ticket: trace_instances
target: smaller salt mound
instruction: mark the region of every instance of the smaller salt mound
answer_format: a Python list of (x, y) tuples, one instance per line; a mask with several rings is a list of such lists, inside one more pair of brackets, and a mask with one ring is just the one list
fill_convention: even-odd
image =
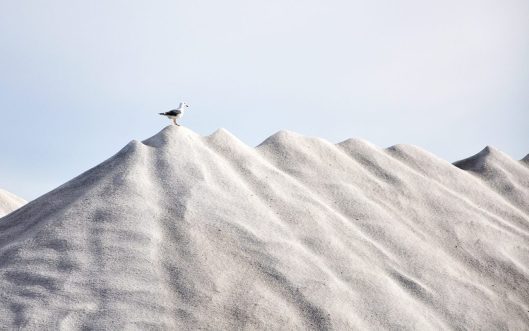
[(23, 199), (9, 192), (2, 189), (0, 189), (0, 217), (2, 217), (8, 214), (17, 209), (26, 203), (27, 202)]

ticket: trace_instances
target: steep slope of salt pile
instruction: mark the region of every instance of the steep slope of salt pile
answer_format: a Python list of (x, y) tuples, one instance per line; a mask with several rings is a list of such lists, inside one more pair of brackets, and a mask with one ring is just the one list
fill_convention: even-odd
[(2, 189), (0, 189), (0, 218), (8, 214), (14, 210), (15, 210), (26, 203), (27, 202), (23, 199), (9, 192)]
[(224, 129), (204, 138), (183, 127), (169, 127), (143, 143), (134, 141), (109, 160), (0, 220), (0, 325), (9, 328), (50, 329), (303, 329), (525, 329), (529, 321), (529, 213), (523, 202), (529, 202), (526, 183), (528, 167), (502, 154), (477, 162), (456, 163), (461, 169), (413, 146), (399, 145), (384, 150), (362, 140), (348, 140), (339, 144), (282, 131), (269, 138), (256, 148), (248, 147)]

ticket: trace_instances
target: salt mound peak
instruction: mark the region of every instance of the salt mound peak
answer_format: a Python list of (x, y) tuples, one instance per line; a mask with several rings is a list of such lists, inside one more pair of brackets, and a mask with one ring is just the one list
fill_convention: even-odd
[(431, 153), (418, 146), (410, 144), (396, 144), (386, 148), (386, 151), (396, 154), (431, 154)]
[(119, 151), (116, 155), (131, 153), (133, 153), (142, 148), (143, 143), (142, 143), (137, 140), (132, 140)]
[[(366, 159), (366, 157), (371, 159), (372, 157), (381, 152), (382, 149), (378, 146), (367, 141), (367, 140), (356, 138), (351, 138), (337, 144), (337, 147), (344, 151), (347, 154), (355, 158), (360, 157), (359, 162), (366, 162)], [(367, 162), (372, 162), (371, 160)]]
[(371, 148), (375, 148), (379, 149), (380, 147), (364, 139), (360, 138), (350, 138), (338, 143), (337, 145), (346, 146), (357, 146), (361, 148), (369, 147)]
[(233, 136), (233, 134), (226, 129), (224, 128), (219, 128), (210, 135), (208, 137), (216, 138), (217, 137)]
[(463, 170), (475, 171), (478, 172), (484, 169), (488, 163), (493, 162), (502, 162), (510, 160), (510, 158), (502, 152), (496, 148), (488, 145), (484, 148), (478, 153), (468, 158), (457, 161), (452, 163), (457, 167)]
[(181, 126), (169, 125), (155, 135), (143, 141), (145, 145), (153, 147), (158, 148), (166, 146), (171, 146), (177, 143), (188, 142), (194, 140), (198, 140), (202, 138), (202, 137), (193, 131), (188, 128)]
[(209, 141), (214, 141), (217, 143), (222, 143), (227, 144), (232, 143), (239, 144), (243, 144), (238, 138), (225, 128), (220, 128), (210, 135), (206, 137)]
[(27, 202), (23, 199), (15, 195), (14, 194), (2, 189), (0, 189), (0, 217), (4, 217), (3, 216), (8, 214), (17, 209), (26, 203)]
[(267, 145), (283, 144), (300, 138), (303, 138), (304, 136), (298, 133), (292, 131), (286, 130), (280, 130), (272, 135), (266, 139), (260, 144), (256, 147), (261, 147)]

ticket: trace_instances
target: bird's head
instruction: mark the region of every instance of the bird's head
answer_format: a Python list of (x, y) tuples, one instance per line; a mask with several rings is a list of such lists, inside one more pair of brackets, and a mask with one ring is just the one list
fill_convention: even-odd
[(179, 106), (179, 109), (186, 110), (190, 109), (189, 108), (189, 105), (187, 103), (183, 102), (181, 102)]

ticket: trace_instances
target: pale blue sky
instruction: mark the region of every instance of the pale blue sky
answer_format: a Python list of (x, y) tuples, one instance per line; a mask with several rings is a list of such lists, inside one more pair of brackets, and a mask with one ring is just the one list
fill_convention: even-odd
[(383, 147), (399, 143), (415, 144), (450, 161), (473, 155), (486, 145), (493, 145), (518, 159), (529, 153), (529, 6), (528, 0), (358, 1), (299, 0), (235, 1), (45, 1), (1, 0), (0, 5), (0, 186), (30, 200), (37, 197), (111, 156), (132, 139), (146, 139), (170, 123), (156, 114), (177, 106), (179, 101), (187, 101), (192, 107), (181, 123), (204, 136), (223, 126), (249, 145), (256, 145), (279, 129), (286, 129), (338, 142), (351, 137), (363, 138)]

